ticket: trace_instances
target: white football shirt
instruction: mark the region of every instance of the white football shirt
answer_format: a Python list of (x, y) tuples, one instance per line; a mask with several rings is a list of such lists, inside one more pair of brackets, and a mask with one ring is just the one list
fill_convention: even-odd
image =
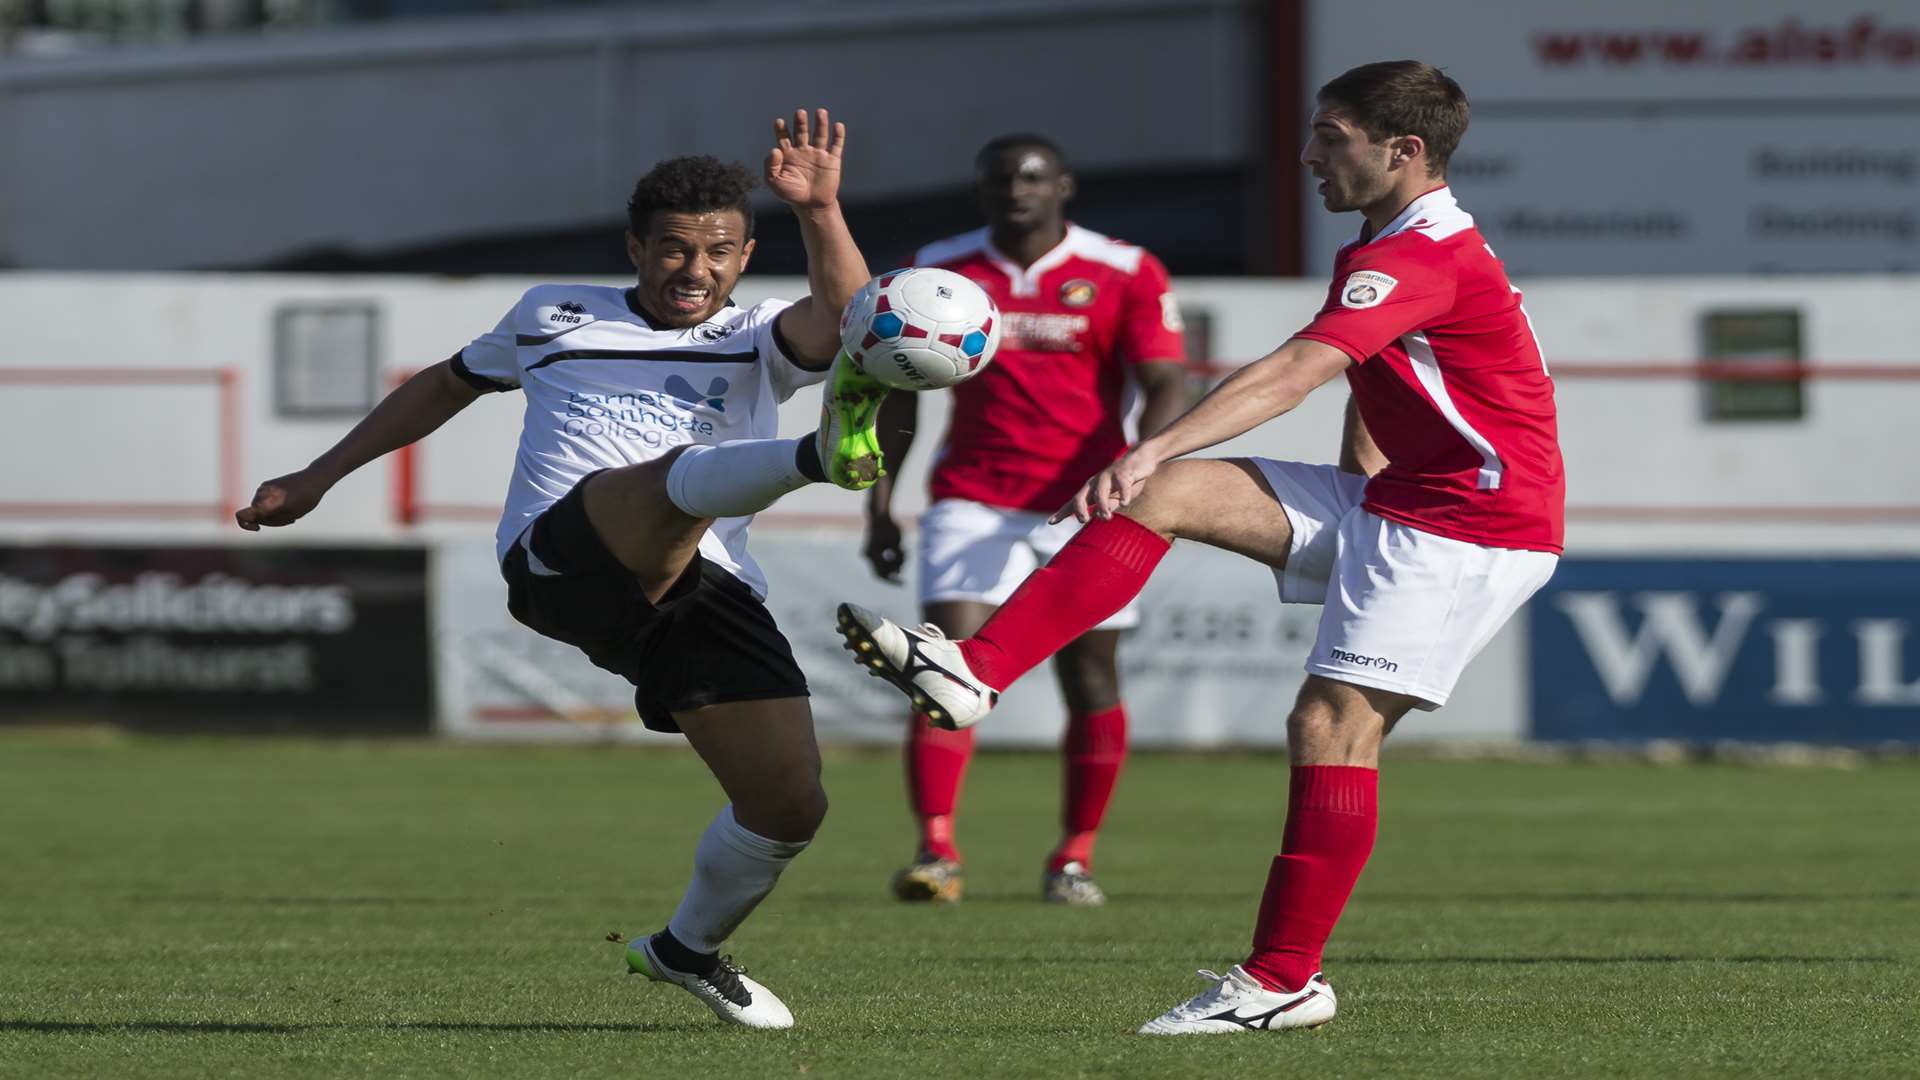
[[(694, 328), (658, 326), (630, 300), (631, 290), (603, 286), (543, 285), (530, 289), (492, 331), (476, 339), (452, 359), (454, 372), (477, 389), (524, 391), (527, 406), (513, 475), (497, 537), (497, 557), (502, 559), (529, 524), (591, 472), (655, 460), (676, 446), (778, 436), (777, 406), (801, 387), (822, 381), (827, 373), (799, 367), (774, 324), (790, 303), (771, 299), (748, 309), (730, 305)], [(698, 544), (702, 556), (731, 572), (763, 599), (768, 584), (745, 547), (751, 516), (717, 519)]]

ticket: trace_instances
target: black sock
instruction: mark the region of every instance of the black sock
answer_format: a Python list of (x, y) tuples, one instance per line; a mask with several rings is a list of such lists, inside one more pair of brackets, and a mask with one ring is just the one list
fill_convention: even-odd
[(795, 461), (796, 468), (806, 477), (816, 482), (827, 482), (827, 473), (818, 453), (818, 441), (816, 437), (808, 437), (801, 440), (796, 450)]
[(678, 972), (704, 976), (712, 973), (718, 966), (718, 955), (695, 952), (678, 940), (666, 927), (651, 937), (652, 949), (666, 965)]

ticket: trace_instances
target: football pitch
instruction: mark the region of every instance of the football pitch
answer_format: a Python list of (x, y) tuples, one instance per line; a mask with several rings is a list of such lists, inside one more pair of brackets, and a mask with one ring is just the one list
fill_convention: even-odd
[(1890, 1076), (1920, 1073), (1920, 864), (1914, 839), (1920, 767), (1908, 760), (1851, 769), (1389, 760), (1383, 777), (1381, 842), (1326, 959), (1342, 1012), (1318, 1031), (1175, 1039), (1134, 1037), (1133, 1027), (1201, 988), (1194, 967), (1223, 969), (1241, 956), (1285, 805), (1285, 759), (1272, 756), (1137, 755), (1124, 776), (1099, 854), (1109, 907), (1065, 910), (1037, 902), (1040, 862), (1054, 834), (1059, 761), (1050, 755), (982, 754), (968, 782), (960, 840), (969, 858), (968, 899), (950, 908), (906, 907), (886, 897), (886, 876), (912, 852), (895, 754), (834, 752), (826, 762), (833, 807), (821, 837), (732, 943), (731, 952), (791, 1005), (800, 1026), (777, 1034), (725, 1028), (683, 991), (627, 977), (609, 932), (647, 933), (668, 917), (718, 793), (694, 757), (681, 751), (15, 735), (0, 739), (0, 1073), (9, 1076), (998, 1077), (1372, 1076)]

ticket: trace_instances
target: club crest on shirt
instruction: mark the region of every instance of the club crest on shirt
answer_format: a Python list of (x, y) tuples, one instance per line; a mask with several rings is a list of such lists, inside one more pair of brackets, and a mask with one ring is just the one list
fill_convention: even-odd
[(1059, 298), (1061, 303), (1066, 306), (1080, 308), (1091, 306), (1094, 302), (1097, 294), (1096, 286), (1090, 280), (1076, 278), (1065, 283), (1060, 287)]
[(693, 336), (698, 340), (707, 343), (712, 343), (720, 341), (730, 336), (736, 331), (737, 327), (723, 324), (703, 323), (696, 327), (693, 332)]
[(1351, 273), (1342, 287), (1341, 304), (1348, 309), (1364, 309), (1376, 306), (1385, 300), (1398, 283), (1396, 278), (1376, 271), (1362, 270)]

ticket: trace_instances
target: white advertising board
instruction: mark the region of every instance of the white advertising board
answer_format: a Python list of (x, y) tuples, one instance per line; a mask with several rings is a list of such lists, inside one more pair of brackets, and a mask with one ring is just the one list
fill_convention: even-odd
[[(1280, 746), (1285, 742), (1285, 720), (1303, 677), (1302, 666), (1321, 612), (1318, 606), (1278, 604), (1271, 571), (1238, 556), (1185, 543), (1166, 557), (1142, 597), (1143, 623), (1121, 645), (1122, 680), (1134, 743), (1167, 747)], [(639, 726), (626, 682), (594, 667), (570, 647), (540, 637), (512, 622), (490, 543), (477, 539), (443, 541), (437, 548), (433, 585), (442, 732), (466, 738), (659, 740)], [(879, 583), (857, 557), (858, 533), (849, 529), (756, 528), (752, 546), (773, 587), (769, 603), (809, 681), (816, 724), (824, 743), (884, 743), (902, 740), (908, 720), (903, 696), (850, 662), (832, 625), (834, 605), (848, 600), (917, 622), (914, 586)], [(1516, 634), (1508, 633), (1482, 656), (1452, 705), (1438, 713), (1415, 716), (1404, 725), (1403, 738), (1461, 737), (1511, 741), (1523, 734)], [(1013, 686), (978, 730), (984, 745), (1047, 746), (1059, 742), (1065, 718), (1048, 666), (1041, 666)]]
[[(1457, 193), (1514, 276), (1649, 273), (1911, 272), (1920, 268), (1920, 4), (1887, 0), (1830, 8), (1798, 0), (1683, 5), (1637, 0), (1598, 6), (1491, 0), (1449, 14), (1414, 0), (1387, 0), (1367, 5), (1315, 4), (1308, 23), (1306, 95), (1352, 65), (1411, 56), (1443, 67), (1465, 88), (1473, 107), (1471, 126), (1450, 171)], [(1305, 196), (1309, 273), (1324, 272), (1335, 249), (1358, 231), (1358, 216), (1326, 214), (1309, 186)]]

